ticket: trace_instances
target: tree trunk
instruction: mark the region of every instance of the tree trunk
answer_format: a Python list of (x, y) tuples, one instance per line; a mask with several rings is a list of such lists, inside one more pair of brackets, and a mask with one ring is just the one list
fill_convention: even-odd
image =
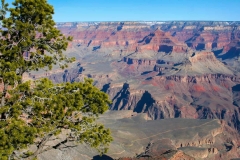
[(49, 139), (52, 135), (53, 134), (48, 134), (47, 136), (43, 138), (43, 139), (37, 147), (37, 149), (34, 153), (34, 154), (27, 158), (28, 160), (32, 160), (37, 157), (38, 154), (39, 156), (40, 152), (41, 154), (45, 145), (48, 141)]
[(45, 145), (54, 134), (56, 131), (56, 130), (53, 131), (49, 133), (49, 134), (44, 137), (37, 147), (37, 149), (34, 153), (34, 154), (25, 159), (29, 160), (32, 160), (38, 156), (36, 155), (38, 155), (44, 152), (45, 151), (44, 148)]

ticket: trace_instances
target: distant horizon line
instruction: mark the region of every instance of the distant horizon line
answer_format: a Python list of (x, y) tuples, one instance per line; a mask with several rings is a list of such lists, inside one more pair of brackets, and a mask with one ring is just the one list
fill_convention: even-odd
[(114, 20), (112, 21), (54, 21), (57, 23), (71, 23), (86, 22), (175, 22), (173, 21), (178, 22), (194, 22), (192, 21), (197, 22), (240, 22), (240, 20), (235, 20), (237, 21), (231, 20), (116, 20), (116, 21)]

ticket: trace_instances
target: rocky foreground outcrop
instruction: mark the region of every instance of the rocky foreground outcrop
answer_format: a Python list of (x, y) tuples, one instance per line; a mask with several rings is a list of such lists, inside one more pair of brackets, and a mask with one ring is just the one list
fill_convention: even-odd
[[(226, 126), (225, 122), (217, 119), (211, 120), (201, 120), (185, 119), (177, 118), (179, 119), (149, 120), (147, 114), (140, 114), (130, 111), (109, 111), (100, 117), (99, 122), (104, 124), (107, 127), (111, 129), (114, 141), (110, 146), (109, 152), (102, 158), (98, 156), (96, 152), (85, 145), (80, 145), (73, 147), (59, 146), (59, 148), (48, 151), (38, 156), (39, 160), (63, 159), (67, 159), (71, 160), (76, 159), (80, 160), (95, 159), (122, 159), (120, 160), (129, 159), (169, 159), (176, 160), (180, 158), (183, 158), (191, 160), (196, 159), (227, 159), (239, 157), (239, 148), (240, 142), (236, 132), (232, 131), (231, 133), (227, 132), (228, 125)], [(71, 145), (70, 143), (65, 145)]]

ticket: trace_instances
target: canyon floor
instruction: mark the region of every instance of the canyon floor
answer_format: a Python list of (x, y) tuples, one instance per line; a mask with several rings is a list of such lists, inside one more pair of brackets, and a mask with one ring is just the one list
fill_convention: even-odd
[[(42, 160), (49, 159), (47, 160), (64, 159), (76, 159), (81, 160), (92, 159), (120, 159), (123, 157), (130, 157), (160, 159), (190, 159), (188, 160), (197, 159), (223, 159), (236, 158), (236, 152), (239, 152), (239, 148), (236, 148), (237, 145), (235, 141), (230, 141), (234, 138), (239, 139), (238, 135), (228, 127), (223, 121), (216, 119), (209, 119), (199, 120), (193, 119), (173, 118), (161, 120), (149, 120), (147, 114), (145, 113), (138, 114), (130, 110), (124, 110), (120, 111), (109, 111), (101, 116), (98, 121), (111, 129), (114, 142), (110, 144), (110, 148), (107, 154), (101, 157), (97, 156), (97, 152), (86, 145), (79, 145), (71, 148), (65, 146), (74, 146), (70, 143), (63, 146), (61, 150), (51, 150), (41, 154), (38, 158)], [(231, 130), (231, 134), (227, 132)]]
[[(177, 159), (181, 157), (187, 159), (228, 159), (240, 157), (239, 142), (240, 124), (240, 22), (181, 22), (177, 22), (100, 22), (58, 23), (57, 26), (63, 34), (73, 36), (73, 40), (65, 53), (69, 57), (76, 57), (76, 61), (69, 65), (68, 69), (64, 70), (54, 67), (52, 71), (33, 72), (25, 77), (35, 79), (42, 77), (48, 77), (56, 83), (65, 82), (81, 81), (86, 77), (94, 79), (94, 85), (108, 94), (113, 103), (109, 109), (115, 111), (109, 111), (98, 120), (111, 129), (115, 140), (111, 145), (108, 156), (117, 159), (145, 158), (168, 159)], [(90, 158), (98, 154), (81, 144), (77, 149), (81, 154), (73, 150), (75, 156), (68, 159), (75, 159), (80, 155)], [(58, 152), (60, 156), (68, 156), (62, 151), (54, 151), (45, 154), (54, 154)], [(40, 159), (47, 159), (42, 154)]]

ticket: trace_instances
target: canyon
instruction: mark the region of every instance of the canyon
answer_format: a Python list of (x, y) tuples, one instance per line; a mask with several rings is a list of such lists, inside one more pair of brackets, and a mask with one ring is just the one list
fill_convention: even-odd
[[(141, 139), (144, 135), (138, 135), (135, 131), (143, 132), (146, 137), (155, 134), (169, 130), (168, 128), (155, 130), (151, 134), (141, 128), (142, 117), (131, 123), (129, 122), (129, 129), (123, 128), (118, 129), (111, 125), (116, 141), (110, 148), (109, 156), (118, 159), (133, 159), (134, 154), (143, 155), (145, 149), (150, 141), (154, 143), (147, 155), (151, 157), (159, 157), (163, 159), (171, 159), (167, 156), (177, 159), (182, 156), (188, 159), (217, 159), (236, 158), (240, 157), (240, 143), (239, 139), (240, 129), (240, 22), (190, 21), (169, 21), (167, 22), (79, 22), (59, 23), (55, 25), (64, 35), (73, 36), (73, 40), (69, 45), (65, 53), (68, 57), (76, 57), (76, 61), (65, 70), (55, 67), (50, 71), (32, 72), (24, 77), (31, 79), (36, 79), (42, 77), (48, 77), (56, 83), (82, 81), (85, 77), (94, 79), (94, 85), (108, 94), (113, 103), (109, 109), (116, 111), (124, 115), (129, 112), (135, 116), (128, 116), (122, 121), (129, 121), (140, 115), (144, 115), (150, 124), (146, 128), (150, 131), (159, 126), (174, 125), (179, 121), (179, 125), (174, 127), (189, 127), (187, 123), (197, 123), (196, 125), (207, 122), (214, 122), (215, 129), (204, 126), (202, 136), (198, 135), (198, 129), (187, 138), (183, 136), (192, 131), (187, 129), (183, 131), (173, 132), (160, 140), (148, 138), (139, 142), (140, 147), (135, 143), (133, 148), (123, 147), (125, 153), (120, 156), (113, 155), (111, 149), (121, 150), (116, 146), (125, 146), (118, 143), (127, 143), (127, 139), (122, 139), (118, 137), (131, 136), (136, 135)], [(134, 150), (134, 147), (141, 148), (141, 150)], [(109, 121), (117, 121), (106, 117)], [(110, 110), (108, 114), (111, 118), (109, 113), (116, 114)], [(206, 139), (210, 141), (205, 143)], [(87, 155), (94, 156), (94, 154)]]

